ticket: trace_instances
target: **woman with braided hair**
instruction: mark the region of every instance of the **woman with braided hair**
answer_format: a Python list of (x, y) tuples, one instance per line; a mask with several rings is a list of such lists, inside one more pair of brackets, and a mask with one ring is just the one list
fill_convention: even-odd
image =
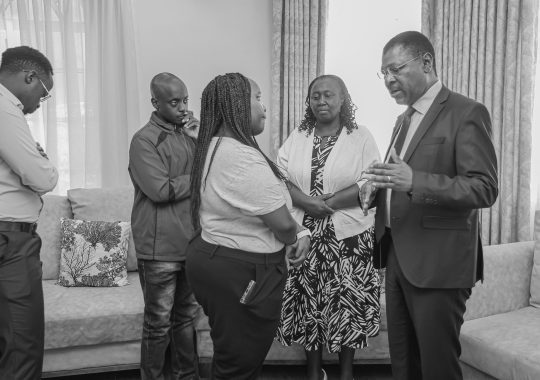
[(218, 76), (207, 85), (202, 94), (200, 127), (191, 178), (191, 216), (194, 227), (201, 232), (189, 243), (187, 261), (187, 275), (196, 298), (208, 316), (214, 348), (212, 367), (212, 379), (256, 379), (274, 337), (280, 317), (283, 290), (287, 275), (285, 245), (290, 245), (286, 256), (292, 266), (301, 264), (309, 246), (310, 232), (294, 221), (288, 210), (292, 205), (283, 176), (276, 166), (261, 151), (254, 137), (264, 131), (265, 109), (261, 101), (261, 91), (254, 81), (236, 73)]
[(290, 270), (285, 289), (282, 314), (277, 336), (279, 341), (286, 345), (296, 342), (304, 346), (306, 351), (308, 380), (327, 379), (321, 367), (321, 350), (323, 345), (331, 352), (339, 352), (341, 379), (352, 380), (354, 351), (368, 345), (368, 338), (378, 334), (380, 321), (379, 278), (372, 262), (374, 215), (363, 212), (359, 200), (371, 194), (371, 184), (362, 178), (363, 171), (380, 156), (375, 141), (367, 128), (357, 125), (354, 116), (356, 108), (343, 81), (335, 75), (323, 75), (313, 80), (309, 86), (305, 116), (299, 127), (293, 131), (279, 151), (278, 164), (287, 175), (294, 208), (292, 213), (296, 221), (311, 230), (312, 236), (309, 252), (303, 264)]

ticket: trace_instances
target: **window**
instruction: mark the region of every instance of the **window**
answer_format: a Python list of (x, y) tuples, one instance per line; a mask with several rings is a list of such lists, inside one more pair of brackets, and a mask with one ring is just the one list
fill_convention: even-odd
[(357, 122), (368, 127), (374, 137), (382, 156), (387, 147), (397, 116), (404, 111), (403, 106), (397, 105), (388, 93), (383, 80), (378, 78), (377, 73), (381, 64), (382, 50), (386, 42), (395, 35), (406, 30), (421, 30), (421, 0), (389, 0), (382, 2), (370, 1), (342, 0), (330, 2), (327, 34), (325, 72), (329, 74), (335, 74), (342, 78), (346, 84), (353, 101), (358, 107), (356, 118)]
[[(382, 156), (387, 147), (397, 115), (404, 111), (403, 107), (395, 104), (394, 100), (388, 94), (383, 82), (375, 75), (380, 66), (383, 45), (392, 37), (405, 30), (421, 30), (421, 0), (389, 0), (382, 2), (363, 2), (352, 0), (341, 0), (330, 3), (326, 46), (327, 47), (325, 73), (339, 75), (345, 82), (353, 100), (358, 107), (357, 114), (357, 122), (369, 128), (375, 139)], [(537, 60), (536, 87), (532, 133), (531, 190), (531, 226), (535, 210), (540, 209), (540, 49), (537, 49), (538, 56)], [(540, 36), (540, 22), (538, 32)]]
[(66, 3), (58, 2), (40, 2), (5, 0), (0, 0), (0, 51), (20, 45), (26, 45), (36, 48), (46, 55), (51, 62), (54, 72), (54, 86), (51, 92), (52, 98), (42, 104), (40, 109), (27, 117), (33, 137), (45, 148), (49, 156), (54, 160), (59, 171), (59, 181), (55, 192), (64, 193), (70, 186), (71, 172), (70, 141), (73, 137), (75, 125), (83, 126), (85, 105), (84, 82), (85, 78), (84, 71), (84, 25), (82, 7), (79, 2)]

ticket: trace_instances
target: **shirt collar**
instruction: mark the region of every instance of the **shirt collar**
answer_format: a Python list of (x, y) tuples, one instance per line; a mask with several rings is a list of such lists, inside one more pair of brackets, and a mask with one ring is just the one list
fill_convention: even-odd
[(153, 111), (151, 115), (150, 121), (155, 125), (159, 127), (168, 131), (175, 131), (175, 125), (171, 123), (169, 123), (164, 120), (158, 115), (156, 111)]
[(0, 82), (0, 96), (3, 96), (17, 107), (22, 111), (24, 108), (24, 106), (18, 98), (10, 91), (3, 85)]
[(424, 115), (428, 111), (436, 97), (442, 88), (442, 84), (440, 80), (437, 80), (426, 92), (426, 93), (417, 100), (412, 106), (416, 111)]

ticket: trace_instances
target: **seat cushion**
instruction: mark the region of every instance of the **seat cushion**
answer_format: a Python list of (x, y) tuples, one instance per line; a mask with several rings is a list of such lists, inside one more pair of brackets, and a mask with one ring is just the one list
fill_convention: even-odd
[[(68, 190), (67, 195), (70, 202), (73, 213), (73, 217), (76, 219), (92, 221), (105, 221), (114, 222), (119, 221), (130, 222), (134, 196), (134, 190), (132, 186), (126, 186), (114, 188), (105, 188), (85, 189), (81, 188)], [(137, 270), (137, 262), (133, 238), (131, 235), (128, 246), (128, 254), (127, 267), (128, 271), (132, 271)]]
[(141, 339), (144, 305), (143, 296), (137, 272), (129, 272), (128, 277), (129, 285), (121, 287), (103, 288), (74, 287), (68, 288), (55, 284), (54, 280), (43, 281), (43, 285), (45, 304), (45, 349), (91, 345), (106, 343), (134, 341)]
[(540, 379), (540, 309), (533, 307), (528, 307), (506, 313), (498, 314), (465, 322), (462, 328), (461, 335), (462, 352), (461, 360), (469, 365), (497, 378), (506, 379)]

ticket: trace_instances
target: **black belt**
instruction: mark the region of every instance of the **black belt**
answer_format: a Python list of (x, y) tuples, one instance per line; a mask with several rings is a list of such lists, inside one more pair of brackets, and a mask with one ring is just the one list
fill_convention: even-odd
[(34, 233), (37, 227), (37, 223), (18, 222), (0, 221), (0, 231), (3, 232), (19, 232)]

